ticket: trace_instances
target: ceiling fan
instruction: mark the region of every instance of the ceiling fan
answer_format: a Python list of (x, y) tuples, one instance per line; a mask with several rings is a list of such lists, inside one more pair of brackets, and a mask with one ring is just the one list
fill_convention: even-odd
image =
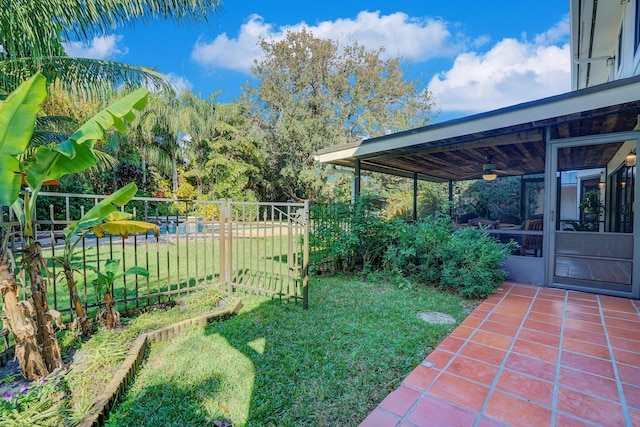
[(496, 165), (492, 162), (490, 157), (487, 157), (487, 163), (483, 164), (483, 170), (482, 179), (487, 181), (491, 181), (497, 178), (498, 174), (505, 175), (522, 175), (525, 173), (519, 170), (503, 169), (496, 169)]

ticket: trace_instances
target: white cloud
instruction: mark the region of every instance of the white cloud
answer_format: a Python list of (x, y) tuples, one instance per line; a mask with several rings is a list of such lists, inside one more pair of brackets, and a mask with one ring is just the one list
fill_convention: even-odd
[(68, 42), (64, 44), (65, 52), (72, 57), (96, 59), (109, 59), (115, 57), (126, 55), (129, 50), (125, 47), (123, 48), (118, 45), (123, 39), (123, 35), (112, 34), (110, 35), (98, 36), (93, 38), (89, 43), (79, 42)]
[(571, 87), (570, 56), (568, 40), (568, 17), (546, 32), (535, 37), (533, 43), (526, 39), (518, 40), (507, 38), (498, 42), (485, 52), (466, 52), (457, 56), (453, 64), (452, 68), (433, 77), (429, 84), (429, 88), (432, 92), (441, 111), (446, 112), (478, 113), (570, 91)]
[(193, 85), (186, 77), (177, 75), (173, 73), (165, 74), (166, 81), (167, 80), (178, 94), (184, 89), (189, 90), (193, 90)]
[(237, 38), (230, 38), (225, 32), (209, 42), (201, 39), (195, 43), (191, 56), (193, 60), (206, 67), (234, 70), (249, 73), (255, 59), (259, 59), (262, 52), (258, 45), (261, 39), (270, 41), (283, 39), (288, 31), (298, 31), (304, 28), (319, 38), (338, 40), (354, 40), (369, 49), (378, 49), (384, 46), (386, 57), (400, 56), (413, 62), (420, 62), (435, 57), (452, 56), (459, 52), (464, 41), (457, 35), (452, 35), (448, 28), (449, 24), (441, 19), (411, 17), (404, 13), (398, 12), (388, 15), (382, 15), (378, 12), (361, 11), (355, 19), (338, 19), (334, 21), (325, 21), (312, 26), (302, 22), (294, 25), (277, 27), (264, 21), (259, 15), (252, 15), (241, 28)]

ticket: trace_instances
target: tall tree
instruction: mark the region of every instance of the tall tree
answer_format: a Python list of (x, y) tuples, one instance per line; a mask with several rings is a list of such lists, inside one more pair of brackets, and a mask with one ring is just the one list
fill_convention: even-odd
[(206, 174), (213, 186), (210, 190), (212, 199), (223, 198), (230, 198), (236, 200), (248, 200), (255, 199), (255, 192), (261, 159), (257, 143), (246, 131), (246, 120), (238, 104), (217, 104), (214, 117), (214, 135), (208, 142), (207, 161), (205, 165)]
[(152, 165), (164, 176), (169, 177), (172, 181), (174, 192), (177, 188), (177, 170), (178, 162), (182, 157), (182, 151), (179, 142), (182, 125), (180, 111), (181, 107), (180, 101), (175, 92), (166, 90), (150, 95), (148, 104), (144, 111), (133, 124), (132, 130), (127, 134), (128, 140), (140, 149), (141, 165), (143, 176), (143, 185), (147, 184), (148, 174), (148, 165)]
[(182, 130), (187, 136), (185, 140), (185, 150), (188, 160), (188, 169), (185, 173), (185, 177), (192, 179), (197, 185), (198, 196), (205, 195), (212, 199), (224, 198), (241, 199), (254, 199), (257, 178), (259, 170), (260, 156), (256, 142), (247, 131), (247, 115), (243, 113), (240, 104), (222, 104), (214, 102), (217, 94), (213, 94), (209, 100), (200, 99), (190, 92), (184, 90), (181, 96), (185, 106), (181, 113)]
[(189, 168), (185, 173), (185, 177), (192, 178), (196, 183), (198, 197), (205, 193), (205, 184), (206, 172), (205, 168), (207, 160), (208, 143), (215, 134), (215, 106), (214, 102), (216, 94), (211, 95), (211, 101), (199, 98), (190, 91), (183, 91), (181, 96), (185, 107), (180, 111), (181, 117), (181, 124), (186, 135), (184, 139), (186, 146), (186, 152)]
[(306, 198), (317, 199), (322, 197), (324, 184), (329, 174), (314, 161), (313, 156), (321, 148), (385, 134), (427, 124), (433, 108), (431, 93), (421, 87), (420, 81), (407, 79), (401, 66), (402, 58), (383, 59), (384, 49), (370, 51), (355, 42), (346, 45), (314, 37), (309, 31), (289, 32), (282, 41), (262, 41), (263, 59), (255, 63), (252, 71), (258, 83), (257, 87), (247, 86), (242, 100), (247, 104), (257, 137), (264, 142), (261, 148), (265, 153), (266, 162), (264, 174), (275, 187), (268, 192), (273, 199)]

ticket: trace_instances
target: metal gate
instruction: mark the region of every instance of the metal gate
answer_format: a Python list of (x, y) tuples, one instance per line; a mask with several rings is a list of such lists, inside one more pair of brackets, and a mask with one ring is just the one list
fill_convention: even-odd
[(280, 204), (274, 203), (246, 202), (229, 201), (221, 205), (220, 221), (221, 225), (220, 238), (221, 279), (228, 287), (229, 292), (240, 290), (302, 300), (304, 309), (308, 308), (309, 224), (309, 202)]

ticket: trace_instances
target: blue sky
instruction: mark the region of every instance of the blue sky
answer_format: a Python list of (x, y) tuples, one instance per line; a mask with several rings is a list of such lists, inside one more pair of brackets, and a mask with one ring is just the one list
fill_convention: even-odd
[(305, 27), (319, 37), (335, 39), (347, 43), (352, 39), (373, 50), (383, 46), (390, 56), (403, 56), (410, 78), (418, 78), (431, 90), (442, 113), (437, 121), (476, 113), (569, 91), (570, 79), (568, 0), (540, 0), (533, 2), (498, 0), (472, 1), (388, 1), (327, 0), (320, 2), (277, 0), (262, 2), (240, 0), (223, 2), (223, 12), (207, 24), (197, 25), (155, 21), (126, 29), (120, 28), (86, 43), (70, 43), (65, 47), (71, 56), (100, 58), (153, 67), (165, 74), (179, 87), (187, 87), (204, 98), (219, 90), (218, 102), (231, 102), (237, 97), (243, 84), (251, 79), (250, 66), (260, 54), (257, 44), (260, 39), (279, 40), (289, 31)]

